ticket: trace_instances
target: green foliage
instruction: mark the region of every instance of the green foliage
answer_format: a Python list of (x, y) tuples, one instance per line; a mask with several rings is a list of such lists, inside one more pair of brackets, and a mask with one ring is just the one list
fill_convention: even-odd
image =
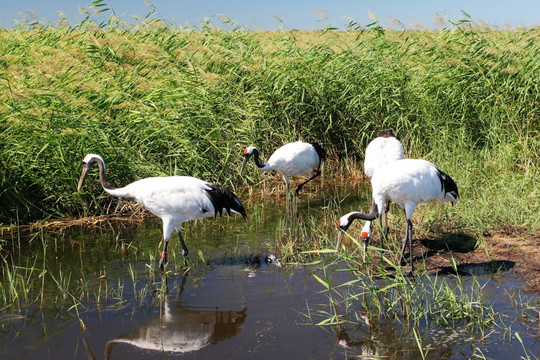
[[(236, 187), (243, 183), (238, 173), (241, 149), (252, 144), (260, 147), (266, 155), (281, 144), (299, 139), (321, 142), (331, 155), (327, 167), (345, 157), (362, 158), (366, 145), (383, 128), (394, 128), (403, 141), (409, 157), (423, 157), (435, 162), (457, 181), (469, 212), (464, 215), (476, 230), (472, 214), (492, 226), (505, 222), (536, 227), (539, 223), (526, 214), (538, 210), (539, 96), (540, 73), (538, 29), (484, 29), (467, 23), (439, 31), (389, 31), (373, 23), (370, 28), (305, 32), (291, 31), (264, 32), (243, 30), (227, 19), (223, 20), (228, 32), (208, 23), (200, 29), (178, 29), (155, 17), (154, 10), (137, 24), (126, 24), (99, 0), (82, 23), (74, 25), (63, 22), (54, 27), (35, 22), (22, 24), (17, 28), (0, 32), (0, 222), (6, 223), (104, 212), (116, 200), (100, 195), (98, 182), (86, 181), (86, 194), (75, 193), (82, 157), (88, 152), (99, 153), (107, 161), (110, 181), (118, 187), (141, 177), (173, 174), (191, 175)], [(505, 218), (498, 221), (486, 213), (486, 204), (495, 204), (491, 209)], [(502, 192), (510, 195), (517, 203), (504, 200)], [(107, 21), (97, 17), (111, 13)]]

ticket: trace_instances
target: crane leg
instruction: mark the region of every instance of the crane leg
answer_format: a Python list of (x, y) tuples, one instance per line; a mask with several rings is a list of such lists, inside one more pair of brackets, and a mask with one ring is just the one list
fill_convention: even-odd
[(186, 246), (184, 241), (180, 230), (177, 231), (179, 238), (183, 251), (183, 255), (185, 258), (188, 254), (188, 250), (187, 246)]
[(411, 221), (409, 219), (407, 222), (409, 241), (409, 250), (410, 254), (409, 258), (410, 266), (410, 273), (413, 274), (414, 272), (414, 266), (413, 261), (414, 261), (413, 257), (412, 238), (412, 230), (413, 226)]
[(413, 260), (412, 241), (412, 227), (413, 227), (412, 223), (410, 219), (407, 219), (407, 224), (406, 229), (405, 236), (402, 241), (401, 254), (400, 261), (403, 260), (406, 262), (404, 255), (405, 248), (407, 244), (408, 242), (409, 244), (409, 259), (411, 270), (411, 274), (414, 270)]
[[(386, 231), (383, 231), (383, 233), (381, 236), (381, 242), (380, 246), (382, 250), (384, 247), (384, 242), (386, 241), (387, 233)], [(383, 263), (383, 253), (381, 249), (380, 258), (380, 262), (382, 266)], [(380, 229), (381, 228), (382, 230), (382, 216), (379, 216)]]
[(289, 201), (291, 200), (290, 189), (290, 183), (289, 179), (286, 175), (282, 175), (284, 182), (285, 180), (286, 186), (286, 195), (287, 201)]
[[(385, 223), (384, 230), (385, 238), (386, 240), (389, 231), (388, 220), (388, 215), (390, 202), (391, 201), (387, 200), (385, 211)], [(381, 247), (382, 249), (382, 246)]]
[(299, 193), (303, 186), (310, 181), (321, 175), (321, 171), (320, 169), (316, 169), (314, 170), (315, 174), (312, 177), (300, 184), (298, 186), (295, 191), (296, 196), (299, 196)]
[(405, 234), (403, 240), (402, 238), (402, 243), (400, 255), (400, 262), (401, 264), (404, 260), (406, 262), (404, 255), (404, 251), (407, 243), (408, 237), (408, 224), (409, 220), (406, 212), (404, 208), (405, 219), (406, 217), (407, 221), (407, 224)]
[(407, 243), (408, 237), (407, 235), (408, 231), (408, 226), (407, 224), (405, 235), (403, 239), (402, 238), (402, 243), (400, 255), (400, 262), (406, 261), (404, 255), (404, 251)]
[(174, 230), (174, 226), (171, 222), (167, 220), (163, 220), (163, 227), (164, 245), (161, 258), (159, 262), (159, 268), (162, 272), (164, 270), (164, 266), (167, 262), (167, 254), (168, 242)]

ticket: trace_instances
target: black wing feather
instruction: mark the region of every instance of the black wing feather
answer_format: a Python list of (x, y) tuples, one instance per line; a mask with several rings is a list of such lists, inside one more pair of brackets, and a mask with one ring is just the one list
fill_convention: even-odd
[(456, 194), (456, 198), (459, 196), (457, 184), (455, 183), (451, 177), (442, 171), (438, 169), (438, 176), (441, 182), (441, 189), (445, 194), (448, 193), (454, 192)]
[(240, 200), (231, 190), (224, 186), (212, 184), (206, 184), (210, 189), (206, 190), (206, 194), (212, 203), (214, 207), (215, 211), (214, 217), (221, 216), (224, 208), (230, 216), (231, 209), (241, 214), (245, 219), (246, 217), (245, 210)]
[(310, 143), (314, 148), (319, 158), (319, 166), (320, 168), (320, 164), (325, 161), (327, 155), (326, 152), (319, 143), (315, 142), (314, 143)]

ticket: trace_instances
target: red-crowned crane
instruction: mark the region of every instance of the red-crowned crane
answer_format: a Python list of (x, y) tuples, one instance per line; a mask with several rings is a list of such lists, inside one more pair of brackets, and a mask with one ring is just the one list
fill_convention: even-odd
[[(404, 158), (404, 149), (402, 144), (390, 128), (381, 131), (378, 137), (371, 141), (366, 148), (364, 163), (364, 171), (367, 177), (371, 180), (375, 170), (380, 167), (390, 163)], [(364, 252), (366, 252), (370, 236), (371, 236), (371, 222), (368, 220), (362, 230), (361, 235), (364, 245)], [(385, 234), (384, 238), (386, 238), (388, 231), (388, 214), (390, 201), (388, 200), (386, 204), (385, 213), (385, 223), (384, 230)], [(381, 242), (381, 248), (384, 246)]]
[(402, 241), (401, 258), (405, 257), (404, 252), (407, 241), (409, 242), (410, 263), (411, 273), (414, 271), (412, 245), (412, 224), (411, 220), (415, 207), (420, 203), (436, 200), (448, 201), (453, 204), (458, 202), (458, 187), (452, 178), (427, 161), (419, 159), (401, 159), (381, 167), (375, 170), (371, 179), (372, 187), (372, 204), (369, 215), (358, 212), (351, 212), (341, 217), (338, 222), (339, 230), (337, 242), (338, 249), (345, 232), (356, 218), (371, 221), (378, 217), (382, 227), (381, 215), (385, 210), (386, 200), (390, 199), (404, 209), (407, 222), (405, 236)]
[(189, 254), (181, 233), (181, 223), (190, 220), (221, 216), (223, 211), (241, 214), (245, 218), (246, 214), (243, 206), (237, 196), (226, 187), (218, 185), (211, 184), (197, 178), (186, 176), (153, 177), (141, 179), (121, 188), (115, 188), (108, 182), (105, 172), (105, 162), (99, 155), (89, 154), (83, 158), (83, 170), (77, 188), (79, 192), (86, 174), (93, 164), (98, 164), (100, 181), (105, 191), (113, 196), (134, 200), (163, 221), (163, 229), (164, 245), (161, 259), (158, 266), (162, 271), (167, 260), (167, 252), (168, 242), (175, 229), (178, 234), (183, 251), (184, 258)]
[(287, 194), (290, 194), (290, 184), (289, 177), (315, 172), (315, 174), (297, 187), (295, 192), (297, 196), (304, 185), (322, 174), (320, 168), (322, 163), (326, 157), (326, 153), (322, 147), (317, 143), (307, 143), (300, 141), (286, 144), (279, 148), (273, 153), (265, 164), (260, 164), (259, 152), (258, 148), (251, 146), (244, 149), (244, 157), (241, 172), (252, 155), (256, 166), (261, 171), (277, 170), (282, 175), (287, 187)]

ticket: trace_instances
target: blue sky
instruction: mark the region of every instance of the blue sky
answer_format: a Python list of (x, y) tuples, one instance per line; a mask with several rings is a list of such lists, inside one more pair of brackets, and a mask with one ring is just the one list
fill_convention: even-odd
[[(217, 22), (216, 15), (222, 14), (242, 25), (252, 28), (270, 30), (279, 28), (282, 24), (275, 17), (280, 18), (288, 29), (312, 30), (332, 26), (344, 28), (352, 19), (363, 25), (373, 22), (368, 13), (375, 14), (384, 26), (391, 26), (390, 18), (395, 18), (409, 28), (414, 23), (430, 28), (436, 28), (432, 14), (436, 13), (455, 21), (463, 19), (462, 10), (470, 14), (474, 21), (482, 20), (493, 26), (502, 27), (504, 23), (514, 26), (531, 26), (540, 24), (540, 0), (509, 1), (505, 0), (408, 0), (358, 0), (354, 1), (332, 0), (275, 0), (271, 1), (255, 0), (153, 0), (152, 2), (162, 17), (179, 26), (190, 24), (199, 25), (201, 19), (209, 18)], [(63, 12), (71, 23), (78, 23), (82, 17), (79, 12), (79, 5), (87, 7), (91, 1), (69, 0), (32, 0), (12, 1), (0, 0), (0, 27), (14, 27), (14, 20), (21, 18), (20, 14), (32, 10), (40, 20), (46, 19), (53, 23), (58, 19), (58, 12)], [(144, 0), (104, 0), (111, 5), (117, 15), (128, 21), (132, 20), (134, 15), (145, 16), (150, 10)]]

